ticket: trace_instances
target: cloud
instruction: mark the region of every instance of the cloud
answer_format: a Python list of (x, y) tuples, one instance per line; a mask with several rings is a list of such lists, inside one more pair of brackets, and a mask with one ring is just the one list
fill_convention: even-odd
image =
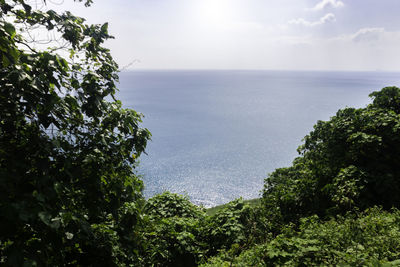
[(385, 33), (385, 29), (383, 28), (362, 28), (354, 34), (352, 36), (352, 40), (355, 42), (371, 42), (376, 41), (383, 37), (383, 36)]
[(400, 31), (389, 31), (383, 28), (360, 28), (349, 33), (330, 36), (308, 34), (294, 35), (287, 35), (276, 40), (271, 50), (276, 54), (269, 55), (276, 60), (283, 58), (279, 63), (282, 68), (321, 70), (366, 70), (373, 71), (378, 69), (388, 71), (400, 71), (400, 55), (399, 51), (400, 43)]
[(344, 3), (342, 1), (338, 0), (322, 0), (322, 1), (318, 3), (312, 8), (309, 10), (318, 11), (322, 10), (329, 6), (335, 8), (339, 8), (344, 6)]
[(337, 21), (336, 20), (335, 14), (329, 13), (327, 14), (319, 19), (320, 20), (310, 22), (302, 18), (295, 19), (288, 21), (288, 24), (296, 25), (300, 25), (308, 27), (312, 27), (325, 24), (325, 23)]

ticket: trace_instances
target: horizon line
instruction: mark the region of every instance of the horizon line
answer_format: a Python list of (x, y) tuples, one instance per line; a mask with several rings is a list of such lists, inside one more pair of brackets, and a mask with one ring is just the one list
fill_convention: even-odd
[(135, 69), (123, 69), (118, 72), (122, 72), (145, 71), (199, 71), (260, 71), (293, 72), (369, 72), (392, 73), (400, 73), (400, 69), (398, 70), (384, 70), (380, 69), (372, 70), (349, 70), (343, 69), (344, 70), (331, 69), (333, 70), (325, 69), (270, 69), (245, 69), (233, 68), (231, 69), (227, 68), (225, 69), (219, 68), (214, 69), (212, 68), (165, 68), (139, 68)]

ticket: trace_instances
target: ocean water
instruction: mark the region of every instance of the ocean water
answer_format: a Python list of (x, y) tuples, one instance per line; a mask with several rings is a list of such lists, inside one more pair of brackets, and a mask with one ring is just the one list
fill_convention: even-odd
[(246, 199), (259, 197), (266, 177), (276, 168), (289, 166), (297, 154), (296, 149), (302, 142), (302, 138), (311, 131), (317, 120), (326, 120), (335, 114), (338, 109), (346, 107), (363, 107), (370, 103), (369, 94), (386, 86), (400, 86), (400, 73), (376, 72), (316, 72), (284, 71), (133, 71), (121, 73), (118, 96), (126, 107), (135, 109), (145, 115), (143, 126), (149, 129), (153, 136), (147, 147), (147, 155), (142, 155), (137, 172), (141, 175), (145, 185), (144, 196), (149, 197), (167, 190), (188, 195), (192, 202), (208, 207), (224, 203), (241, 196)]

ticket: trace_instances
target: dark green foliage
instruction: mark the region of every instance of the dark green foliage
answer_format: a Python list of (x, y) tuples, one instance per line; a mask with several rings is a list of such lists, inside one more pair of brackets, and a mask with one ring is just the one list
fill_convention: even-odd
[(332, 266), (399, 266), (400, 253), (400, 213), (396, 210), (389, 212), (375, 208), (359, 214), (359, 211), (378, 205), (384, 210), (389, 210), (393, 207), (399, 207), (400, 160), (400, 118), (398, 100), (400, 89), (391, 86), (370, 95), (374, 98), (373, 104), (361, 109), (348, 108), (341, 110), (327, 122), (318, 122), (311, 133), (305, 137), (305, 144), (299, 148), (301, 156), (295, 159), (291, 167), (278, 169), (267, 178), (263, 194), (262, 209), (256, 205), (252, 208), (240, 199), (219, 207), (212, 216), (199, 216), (187, 200), (170, 194), (159, 195), (157, 199), (149, 201), (147, 209), (157, 221), (151, 224), (154, 237), (150, 251), (155, 255), (151, 262), (156, 265), (162, 262), (169, 266), (193, 266), (215, 255), (206, 266), (311, 266), (315, 265)]
[(206, 221), (206, 225), (204, 229), (204, 234), (206, 242), (208, 245), (208, 255), (215, 255), (219, 250), (226, 249), (230, 249), (233, 244), (236, 244), (243, 247), (254, 242), (253, 238), (256, 238), (254, 231), (256, 231), (257, 225), (255, 213), (253, 209), (249, 205), (244, 203), (242, 199), (237, 199), (225, 205), (212, 216), (207, 217)]
[[(250, 205), (239, 199), (220, 207), (207, 216), (204, 210), (192, 204), (187, 198), (166, 192), (145, 201), (142, 196), (142, 183), (133, 171), (137, 159), (144, 150), (150, 135), (147, 129), (140, 129), (141, 115), (133, 110), (123, 109), (121, 102), (114, 99), (117, 79), (117, 65), (102, 42), (112, 37), (108, 34), (108, 25), (86, 25), (83, 19), (71, 14), (37, 10), (22, 0), (0, 1), (0, 265), (19, 266), (195, 266), (214, 255), (208, 266), (273, 266), (277, 265), (300, 266), (323, 265), (376, 266), (400, 265), (400, 212), (390, 208), (400, 206), (400, 88), (388, 87), (372, 93), (373, 103), (362, 109), (344, 108), (327, 122), (318, 121), (299, 149), (300, 154), (291, 167), (275, 170), (266, 180), (261, 204)], [(37, 28), (54, 32), (59, 39), (44, 50), (37, 49), (24, 33)], [(382, 206), (382, 210), (376, 208), (358, 213), (376, 205)], [(61, 42), (66, 43), (62, 47), (52, 46)], [(90, 6), (91, 0), (84, 3)]]
[[(206, 209), (206, 213), (208, 216), (212, 216), (216, 214), (219, 211), (224, 208), (224, 207), (229, 204), (224, 204), (220, 205), (209, 208)], [(262, 202), (262, 199), (260, 198), (254, 198), (256, 199), (243, 200), (244, 203), (249, 205), (251, 207), (258, 208)]]
[(204, 216), (204, 210), (193, 204), (192, 204), (188, 198), (175, 194), (169, 192), (165, 192), (151, 198), (146, 202), (145, 209), (145, 213), (149, 215), (154, 217), (165, 218), (174, 217), (195, 218)]
[(183, 267), (196, 266), (204, 254), (206, 246), (202, 241), (201, 235), (205, 216), (204, 210), (191, 203), (188, 198), (168, 192), (164, 192), (149, 199), (145, 206), (145, 211), (147, 223), (144, 229), (144, 235), (146, 244), (145, 257), (144, 261), (146, 266), (181, 266)]
[[(277, 169), (266, 179), (263, 195), (264, 213), (260, 212), (261, 219), (255, 221), (259, 222), (255, 228), (260, 232), (244, 233), (246, 237), (263, 236), (264, 242), (260, 237), (256, 242), (265, 243), (244, 251), (241, 246), (231, 244), (240, 243), (225, 236), (219, 238), (231, 245), (224, 245), (228, 250), (221, 251), (217, 257), (212, 258), (206, 266), (338, 266), (400, 266), (400, 212), (396, 210), (389, 212), (374, 208), (360, 214), (358, 212), (378, 205), (387, 210), (400, 207), (400, 120), (400, 88), (388, 87), (370, 95), (373, 99), (373, 103), (362, 109), (347, 108), (338, 111), (336, 115), (326, 122), (319, 121), (309, 135), (305, 137), (303, 145), (299, 148), (300, 156), (295, 159), (291, 167)], [(243, 232), (237, 230), (235, 236), (243, 237)], [(235, 229), (246, 224), (238, 223)], [(267, 232), (262, 236), (260, 228)], [(234, 214), (227, 216), (235, 218)]]
[[(0, 263), (13, 266), (32, 265), (48, 266), (75, 265), (113, 266), (135, 262), (138, 257), (134, 252), (139, 246), (137, 223), (139, 219), (139, 207), (143, 201), (141, 193), (143, 183), (131, 172), (135, 160), (143, 151), (150, 136), (148, 131), (139, 127), (141, 115), (132, 110), (121, 109), (121, 102), (112, 99), (116, 91), (117, 67), (108, 50), (101, 45), (109, 36), (106, 25), (86, 25), (83, 19), (74, 16), (68, 12), (61, 14), (51, 10), (47, 11), (36, 10), (23, 0), (8, 1), (0, 0), (0, 187)], [(54, 30), (59, 39), (54, 44), (65, 43), (65, 47), (51, 47), (45, 50), (37, 49), (24, 33), (37, 27), (49, 31)], [(68, 50), (71, 56), (65, 58), (56, 52)]]
[(400, 211), (387, 212), (374, 208), (358, 215), (349, 215), (324, 222), (315, 216), (302, 219), (298, 232), (289, 225), (275, 238), (265, 244), (256, 246), (244, 252), (237, 257), (228, 257), (225, 253), (212, 259), (209, 263), (202, 266), (399, 266), (400, 262)]
[(144, 266), (183, 266), (181, 267), (197, 266), (197, 262), (199, 262), (204, 255), (206, 244), (203, 243), (201, 239), (201, 233), (202, 227), (200, 219), (191, 218), (172, 217), (168, 218), (160, 218), (156, 219), (152, 218), (148, 223), (148, 227), (145, 227), (144, 235), (146, 244), (146, 248), (144, 252)]
[(265, 234), (260, 232), (264, 229), (258, 221), (263, 217), (257, 217), (259, 208), (255, 209), (244, 203), (242, 199), (235, 200), (225, 205), (212, 216), (206, 216), (204, 210), (194, 205), (185, 197), (180, 196), (176, 194), (166, 192), (148, 200), (145, 206), (145, 210), (147, 223), (144, 232), (146, 247), (144, 265), (165, 266), (196, 266), (199, 262), (204, 261), (207, 257), (215, 255), (222, 250), (229, 250), (233, 247), (237, 254)]
[(211, 253), (216, 253), (220, 249), (229, 249), (232, 244), (243, 244), (247, 239), (246, 235), (246, 231), (247, 221), (249, 217), (250, 209), (248, 205), (245, 205), (241, 199), (239, 199), (229, 203), (216, 213), (214, 216), (208, 217), (208, 221), (205, 235), (207, 236), (210, 247)]
[(264, 190), (264, 203), (276, 223), (285, 223), (297, 220), (301, 217), (316, 214), (323, 216), (380, 205), (387, 210), (393, 207), (400, 207), (400, 156), (400, 89), (395, 87), (388, 87), (370, 95), (373, 99), (373, 103), (362, 109), (347, 108), (338, 111), (336, 115), (326, 122), (320, 121), (314, 126), (314, 130), (305, 137), (303, 145), (299, 147), (300, 156), (293, 163), (293, 167), (278, 169), (266, 179)]
[(370, 94), (370, 97), (373, 98), (373, 106), (379, 108), (393, 111), (397, 114), (400, 114), (400, 92), (397, 87), (385, 87), (380, 91), (376, 91)]

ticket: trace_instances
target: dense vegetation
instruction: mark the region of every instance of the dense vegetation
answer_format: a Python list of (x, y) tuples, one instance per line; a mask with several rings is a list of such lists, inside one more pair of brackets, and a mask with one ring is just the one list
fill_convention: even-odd
[(298, 266), (321, 265), (372, 266), (400, 266), (400, 245), (398, 236), (400, 224), (399, 208), (400, 178), (399, 168), (400, 164), (400, 89), (396, 87), (387, 87), (369, 95), (374, 101), (364, 109), (347, 108), (340, 110), (328, 121), (318, 121), (312, 132), (304, 138), (304, 144), (299, 147), (300, 156), (295, 159), (291, 167), (277, 169), (266, 178), (262, 198), (263, 204), (258, 208), (264, 212), (256, 219), (263, 221), (264, 232), (260, 231), (256, 232), (262, 242), (258, 242), (250, 249), (231, 252), (224, 252), (212, 259), (206, 266), (264, 266), (277, 265)]
[(363, 213), (337, 217), (326, 221), (321, 220), (317, 215), (302, 219), (298, 228), (291, 225), (282, 228), (282, 233), (269, 240), (246, 251), (235, 257), (228, 253), (223, 253), (219, 256), (211, 259), (208, 263), (202, 266), (281, 266), (400, 266), (400, 211), (387, 212), (374, 208)]
[(107, 265), (122, 265), (137, 261), (139, 257), (136, 252), (141, 245), (138, 236), (139, 207), (142, 200), (142, 183), (132, 171), (136, 158), (143, 152), (151, 133), (139, 127), (141, 115), (132, 110), (123, 109), (120, 102), (113, 99), (116, 89), (118, 66), (102, 43), (110, 37), (106, 25), (85, 25), (84, 20), (67, 12), (60, 14), (52, 10), (47, 11), (33, 8), (29, 1), (17, 0), (8, 1), (0, 0), (0, 177), (0, 263), (14, 266)]
[[(329, 121), (317, 123), (299, 148), (299, 155), (290, 167), (277, 169), (266, 178), (262, 199), (249, 203), (239, 199), (211, 211), (193, 205), (187, 197), (165, 192), (146, 201), (142, 195), (142, 183), (134, 171), (137, 159), (144, 150), (150, 135), (148, 130), (140, 128), (141, 115), (133, 110), (123, 109), (120, 101), (114, 99), (118, 67), (107, 50), (101, 44), (110, 37), (106, 25), (87, 25), (84, 21), (68, 12), (61, 14), (51, 10), (34, 9), (26, 0), (0, 0), (0, 230), (0, 265), (13, 266), (265, 266), (281, 265), (294, 266), (326, 265), (371, 266), (400, 266), (400, 171), (400, 88), (388, 87), (371, 94), (373, 102), (365, 108), (347, 108), (340, 110)], [(45, 48), (33, 38), (32, 31), (51, 32), (55, 39), (49, 40)]]
[(271, 209), (276, 208), (282, 222), (288, 222), (307, 215), (317, 214), (323, 216), (346, 212), (355, 208), (364, 209), (375, 205), (379, 205), (386, 209), (400, 206), (400, 171), (399, 167), (400, 159), (400, 93), (397, 87), (387, 87), (378, 92), (374, 92), (369, 96), (373, 98), (373, 103), (362, 109), (346, 108), (338, 111), (336, 115), (326, 122), (320, 121), (314, 126), (314, 130), (304, 138), (304, 143), (298, 150), (301, 156), (296, 159), (291, 167), (279, 169), (272, 173), (265, 182), (264, 195), (265, 205)]

